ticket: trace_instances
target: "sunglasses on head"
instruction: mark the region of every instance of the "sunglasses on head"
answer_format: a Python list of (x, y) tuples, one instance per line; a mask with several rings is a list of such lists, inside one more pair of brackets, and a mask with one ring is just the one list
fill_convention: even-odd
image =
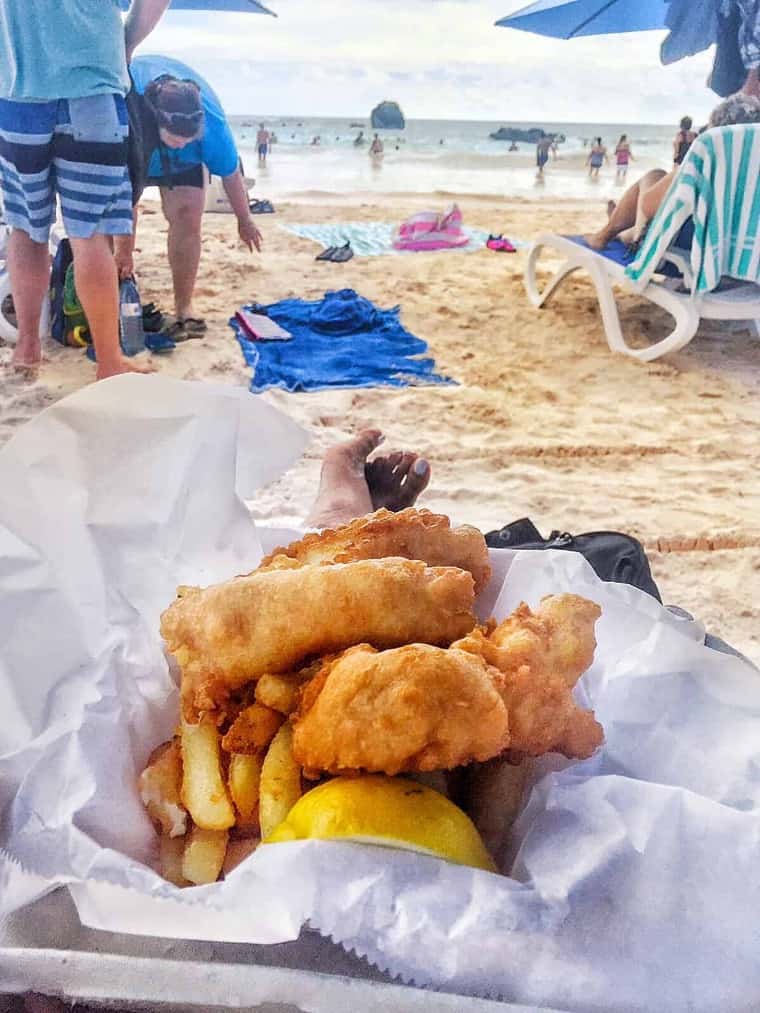
[(200, 86), (193, 79), (179, 79), (169, 74), (162, 74), (153, 81), (150, 90), (151, 94), (146, 96), (155, 113), (161, 127), (178, 136), (187, 137), (194, 137), (201, 130), (204, 119), (204, 114), (202, 107), (191, 113), (175, 111), (169, 112), (160, 108), (160, 97), (163, 86), (170, 82), (190, 85), (199, 97), (201, 91)]

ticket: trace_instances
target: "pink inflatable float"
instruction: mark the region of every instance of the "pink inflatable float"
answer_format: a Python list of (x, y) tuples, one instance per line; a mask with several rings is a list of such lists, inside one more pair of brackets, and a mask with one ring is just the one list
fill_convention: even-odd
[(443, 215), (432, 211), (421, 212), (414, 215), (401, 224), (393, 241), (394, 248), (398, 250), (426, 251), (460, 247), (469, 243), (469, 238), (462, 230), (462, 215), (457, 205), (452, 205), (451, 209)]

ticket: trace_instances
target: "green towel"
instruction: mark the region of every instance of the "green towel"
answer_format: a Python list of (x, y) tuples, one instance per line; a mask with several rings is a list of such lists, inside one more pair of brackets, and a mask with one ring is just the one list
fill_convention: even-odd
[(694, 231), (690, 254), (690, 264), (694, 278), (693, 295), (714, 291), (723, 276), (760, 284), (760, 124), (742, 124), (711, 129), (700, 135), (693, 143), (649, 228), (636, 259), (626, 268), (626, 275), (640, 292), (650, 281), (667, 249), (686, 220), (693, 217)]

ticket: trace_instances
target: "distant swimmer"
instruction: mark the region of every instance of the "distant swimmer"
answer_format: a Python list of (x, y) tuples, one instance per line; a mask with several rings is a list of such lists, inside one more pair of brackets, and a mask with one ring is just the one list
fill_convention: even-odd
[(439, 141), (439, 145), (444, 145), (444, 139), (440, 139)]
[(635, 160), (626, 134), (622, 134), (615, 148), (616, 168), (616, 182), (623, 183), (626, 178), (629, 162)]
[(536, 147), (537, 178), (543, 179), (544, 172), (544, 168), (549, 158), (549, 152), (554, 142), (552, 135), (546, 135), (538, 140)]
[(586, 162), (589, 167), (589, 178), (593, 180), (598, 180), (599, 174), (599, 170), (602, 166), (602, 164), (608, 162), (607, 150), (604, 145), (601, 137), (596, 137)]
[(271, 144), (271, 134), (266, 128), (264, 123), (260, 123), (256, 138), (256, 142), (259, 162), (262, 166), (266, 164), (267, 155)]
[(320, 135), (315, 135), (312, 140), (311, 143), (312, 146), (319, 146), (321, 143), (321, 139)]
[(513, 139), (508, 150), (509, 152), (518, 151), (519, 149), (517, 144)]
[(384, 145), (378, 134), (376, 132), (369, 149), (369, 155), (373, 158), (382, 158), (384, 153)]
[(365, 140), (363, 130), (360, 130), (359, 134), (356, 137), (353, 142), (354, 146), (357, 147), (363, 146)]
[(697, 134), (692, 130), (693, 122), (691, 117), (686, 116), (681, 119), (679, 126), (679, 130), (674, 138), (673, 147), (673, 161), (675, 165), (680, 165)]

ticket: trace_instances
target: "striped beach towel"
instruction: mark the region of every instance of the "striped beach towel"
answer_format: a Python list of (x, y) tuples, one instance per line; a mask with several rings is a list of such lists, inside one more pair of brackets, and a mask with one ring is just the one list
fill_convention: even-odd
[(690, 262), (694, 280), (692, 295), (709, 292), (715, 289), (723, 276), (760, 284), (760, 125), (742, 124), (711, 129), (699, 136), (693, 143), (649, 228), (636, 259), (626, 268), (626, 274), (637, 290), (642, 290), (651, 279), (667, 249), (687, 219), (693, 218), (694, 232), (690, 253)]

